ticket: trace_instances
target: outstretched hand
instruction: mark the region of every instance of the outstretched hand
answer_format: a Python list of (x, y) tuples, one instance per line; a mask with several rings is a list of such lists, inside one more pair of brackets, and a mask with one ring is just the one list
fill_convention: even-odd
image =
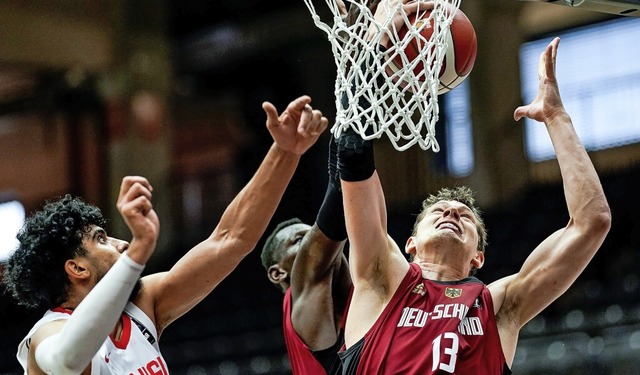
[(539, 85), (539, 90), (537, 95), (531, 104), (518, 107), (514, 113), (514, 119), (518, 122), (523, 116), (547, 124), (559, 115), (566, 114), (560, 95), (556, 74), (556, 59), (557, 51), (560, 39), (556, 37), (547, 47), (540, 57), (538, 69)]
[(310, 106), (311, 98), (305, 95), (298, 98), (290, 103), (284, 112), (279, 115), (277, 110), (274, 105), (269, 102), (263, 102), (263, 108), (267, 116), (266, 125), (277, 146), (284, 151), (290, 152), (300, 156), (309, 149), (317, 140), (322, 133), (328, 126), (328, 120), (319, 110), (315, 110)]

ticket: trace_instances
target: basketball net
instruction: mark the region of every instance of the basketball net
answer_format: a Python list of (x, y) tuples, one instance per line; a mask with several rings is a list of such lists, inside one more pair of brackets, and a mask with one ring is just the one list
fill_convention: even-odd
[[(312, 0), (304, 0), (317, 27), (326, 33), (331, 44), (337, 71), (335, 86), (336, 108), (336, 121), (331, 130), (335, 137), (339, 137), (343, 130), (351, 128), (367, 140), (379, 138), (385, 133), (397, 150), (404, 151), (417, 143), (424, 151), (430, 148), (435, 152), (440, 151), (435, 136), (435, 125), (439, 118), (438, 95), (441, 89), (438, 78), (450, 38), (449, 27), (461, 0), (434, 0), (434, 9), (423, 21), (412, 24), (402, 9), (402, 2), (395, 0), (342, 0), (349, 11), (348, 18), (338, 0), (324, 0), (333, 16), (332, 25), (322, 21), (315, 8)], [(394, 15), (401, 15), (408, 30), (402, 39), (397, 32), (402, 29), (392, 22)], [(405, 50), (410, 43), (419, 46), (417, 58), (408, 58)], [(431, 27), (432, 18), (434, 27), (430, 39), (420, 34), (423, 28)], [(389, 38), (389, 44), (386, 50), (379, 47), (382, 37)], [(369, 8), (371, 2), (379, 2), (378, 20), (375, 16), (376, 7)], [(424, 14), (427, 9), (419, 9), (418, 14)]]

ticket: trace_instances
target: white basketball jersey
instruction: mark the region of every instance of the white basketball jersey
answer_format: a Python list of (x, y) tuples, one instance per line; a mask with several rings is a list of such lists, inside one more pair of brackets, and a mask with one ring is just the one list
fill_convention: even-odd
[[(161, 354), (158, 346), (156, 329), (147, 315), (132, 303), (127, 303), (122, 318), (123, 325), (121, 338), (118, 342), (109, 336), (91, 361), (91, 375), (115, 374), (154, 375), (165, 375), (169, 373), (165, 362)], [(53, 321), (63, 319), (69, 319), (70, 313), (62, 309), (48, 310), (44, 315), (33, 327), (19, 345), (17, 357), (26, 374), (29, 342), (31, 337), (40, 326)]]

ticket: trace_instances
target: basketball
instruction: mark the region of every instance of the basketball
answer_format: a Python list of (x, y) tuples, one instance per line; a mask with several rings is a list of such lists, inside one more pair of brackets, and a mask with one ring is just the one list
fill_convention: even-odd
[[(438, 90), (439, 95), (450, 91), (464, 81), (471, 71), (475, 63), (477, 52), (477, 40), (474, 27), (466, 15), (461, 10), (456, 9), (450, 28), (445, 37), (447, 48), (438, 77), (440, 82)], [(407, 18), (415, 28), (420, 30), (420, 36), (407, 36), (412, 39), (405, 45), (404, 52), (406, 60), (402, 58), (401, 54), (391, 54), (386, 70), (395, 79), (402, 79), (402, 69), (408, 61), (409, 65), (422, 53), (429, 53), (429, 51), (423, 51), (427, 45), (426, 41), (431, 38), (433, 31), (433, 18), (429, 19), (431, 10), (410, 14)], [(424, 72), (425, 67), (423, 61), (418, 61), (412, 71), (422, 84), (428, 77)], [(405, 24), (398, 32), (398, 40), (403, 41), (410, 28)], [(422, 25), (428, 19), (430, 24)], [(406, 87), (406, 82), (402, 82)]]

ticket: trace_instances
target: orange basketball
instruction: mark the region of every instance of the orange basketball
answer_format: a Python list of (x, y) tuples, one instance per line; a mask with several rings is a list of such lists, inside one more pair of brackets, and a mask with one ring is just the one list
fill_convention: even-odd
[[(475, 63), (477, 52), (477, 40), (474, 27), (466, 15), (461, 10), (456, 9), (450, 28), (446, 34), (447, 48), (438, 77), (440, 82), (438, 94), (443, 94), (451, 90), (464, 81), (471, 71)], [(427, 45), (425, 41), (431, 38), (433, 31), (433, 19), (429, 20), (429, 24), (422, 27), (421, 23), (426, 21), (431, 13), (431, 10), (411, 14), (408, 18), (412, 25), (419, 29), (422, 37), (406, 35), (409, 29), (406, 25), (398, 30), (399, 41), (406, 37), (412, 38), (404, 50), (407, 63), (413, 63)], [(391, 55), (387, 67), (387, 73), (393, 75), (395, 80), (401, 79), (400, 71), (405, 64), (400, 55)], [(420, 81), (424, 82), (428, 77), (424, 74), (424, 66), (423, 62), (418, 62), (412, 71)], [(406, 86), (406, 82), (401, 82), (402, 86)]]

